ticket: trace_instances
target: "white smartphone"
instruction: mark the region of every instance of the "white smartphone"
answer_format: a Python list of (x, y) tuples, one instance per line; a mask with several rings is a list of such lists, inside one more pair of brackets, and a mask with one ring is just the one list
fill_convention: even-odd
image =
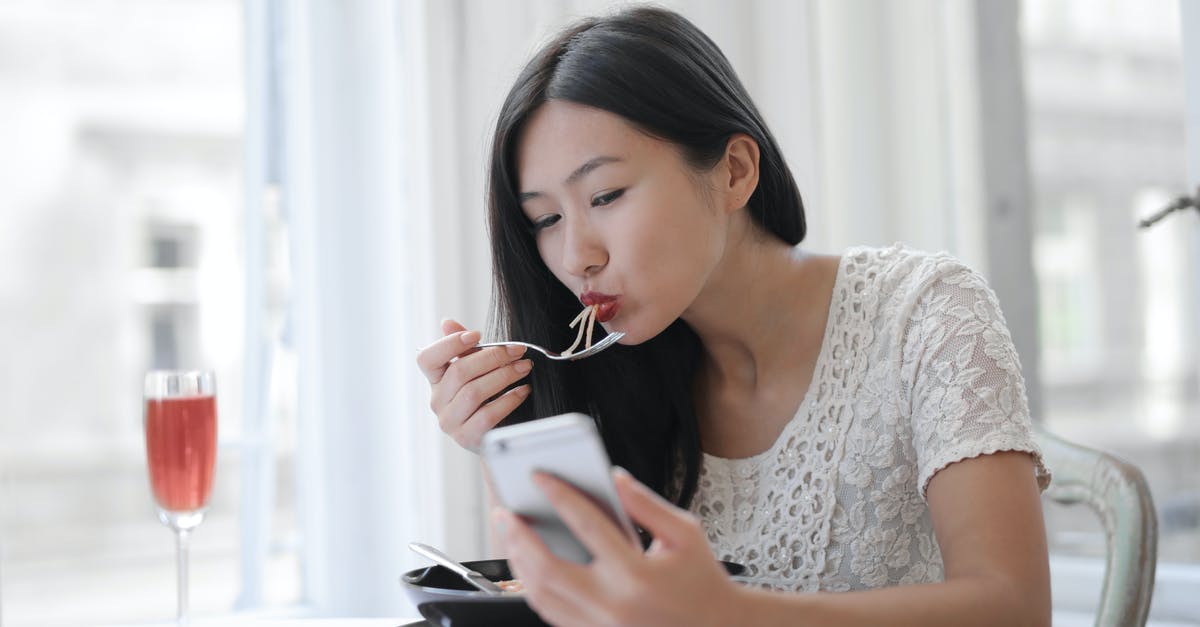
[(591, 555), (560, 518), (542, 492), (532, 481), (534, 471), (543, 471), (566, 481), (586, 494), (634, 541), (637, 537), (630, 520), (620, 505), (610, 473), (611, 465), (593, 419), (583, 414), (571, 413), (489, 430), (482, 439), (482, 453), (493, 489), (501, 505), (528, 520), (550, 550), (561, 558), (580, 563), (590, 562)]

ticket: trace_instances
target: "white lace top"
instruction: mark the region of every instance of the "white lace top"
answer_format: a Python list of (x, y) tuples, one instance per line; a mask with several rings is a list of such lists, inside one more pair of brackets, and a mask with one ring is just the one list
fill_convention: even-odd
[(1035, 456), (1039, 486), (1044, 489), (1050, 480), (1032, 436), (1026, 396), (1018, 359), (996, 298), (979, 275), (948, 255), (919, 253), (898, 246), (886, 249), (855, 248), (846, 252), (840, 263), (823, 344), (804, 402), (769, 450), (745, 459), (726, 459), (705, 454), (691, 510), (700, 517), (714, 552), (722, 559), (747, 564), (751, 581), (763, 587), (791, 591), (847, 590), (943, 580), (943, 565), (925, 501), (925, 491), (933, 474), (957, 461), (1004, 450), (1027, 451)]

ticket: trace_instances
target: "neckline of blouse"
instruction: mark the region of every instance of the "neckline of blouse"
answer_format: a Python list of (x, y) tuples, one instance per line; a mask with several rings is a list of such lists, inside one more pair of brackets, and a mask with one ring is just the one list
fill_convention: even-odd
[(853, 256), (853, 251), (848, 250), (843, 252), (839, 261), (822, 342), (808, 387), (796, 411), (780, 432), (770, 447), (765, 450), (747, 457), (733, 458), (720, 457), (702, 451), (702, 463), (711, 468), (723, 467), (745, 471), (754, 469), (775, 456), (783, 444), (788, 441), (790, 435), (810, 412), (815, 401), (820, 382), (821, 374), (829, 360), (835, 332), (840, 324), (835, 312), (840, 303), (844, 298), (847, 260)]

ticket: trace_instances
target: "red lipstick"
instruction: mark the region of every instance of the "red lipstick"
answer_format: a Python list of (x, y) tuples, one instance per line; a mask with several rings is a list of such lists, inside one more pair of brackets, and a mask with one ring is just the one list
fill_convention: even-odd
[(583, 292), (580, 298), (581, 303), (587, 306), (597, 306), (596, 316), (598, 321), (602, 323), (607, 322), (615, 317), (620, 306), (619, 298), (616, 296), (593, 291)]

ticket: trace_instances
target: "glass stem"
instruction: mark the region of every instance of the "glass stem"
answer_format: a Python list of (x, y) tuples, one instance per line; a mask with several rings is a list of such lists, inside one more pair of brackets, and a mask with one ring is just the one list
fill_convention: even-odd
[(178, 569), (177, 580), (177, 593), (178, 597), (177, 614), (177, 626), (182, 627), (188, 626), (188, 556), (189, 530), (177, 529), (176, 533), (177, 543), (177, 565)]

